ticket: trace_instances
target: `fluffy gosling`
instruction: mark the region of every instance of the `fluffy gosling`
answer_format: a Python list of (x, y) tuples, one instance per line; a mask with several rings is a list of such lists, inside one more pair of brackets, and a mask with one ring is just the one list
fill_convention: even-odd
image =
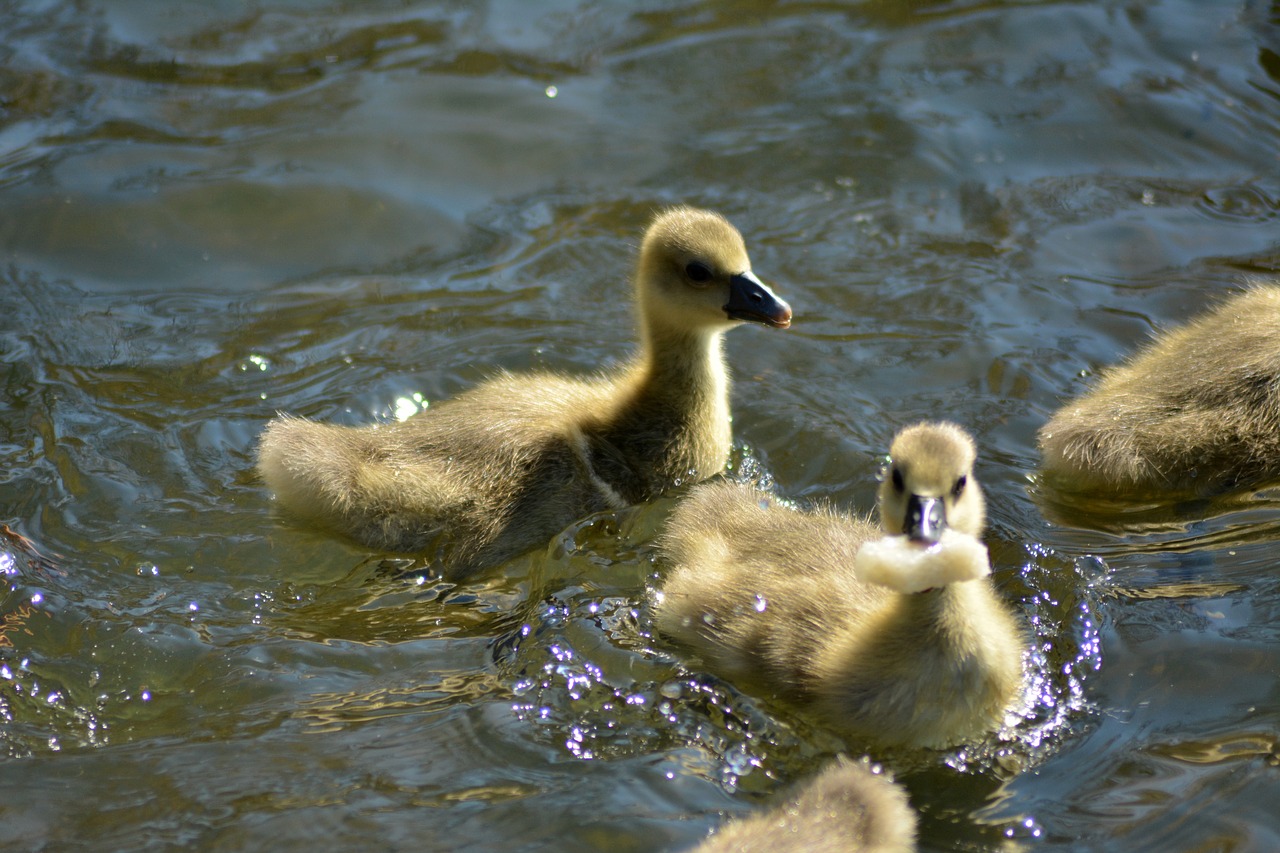
[(1107, 371), (1095, 388), (1060, 409), (1037, 433), (1047, 483), (1068, 491), (1140, 497), (1182, 497), (1205, 496), (1280, 479), (1280, 286), (1257, 284), (1193, 321), (1158, 336), (1124, 364)]
[(975, 739), (999, 727), (1022, 686), (1023, 631), (990, 586), (987, 550), (977, 541), (985, 522), (985, 502), (972, 471), (976, 450), (968, 434), (951, 423), (922, 423), (904, 429), (893, 440), (889, 464), (877, 495), (881, 525), (826, 509), (798, 511), (776, 504), (770, 495), (751, 487), (725, 481), (699, 486), (675, 510), (660, 545), (671, 570), (659, 594), (655, 615), (657, 630), (693, 650), (710, 669), (800, 705), (847, 737), (883, 745), (943, 747)]
[(722, 333), (746, 320), (784, 329), (791, 323), (791, 309), (753, 274), (741, 234), (718, 213), (678, 206), (659, 214), (645, 233), (634, 280), (641, 344), (639, 356), (621, 370), (580, 379), (548, 373), (504, 374), (401, 422), (351, 428), (282, 415), (268, 424), (259, 443), (258, 470), (283, 511), (377, 550), (427, 554), (454, 579), (527, 551), (584, 515), (649, 499), (677, 483), (704, 479), (723, 470), (730, 450), (729, 380), (722, 352)]
[(917, 818), (903, 789), (883, 775), (872, 771), (865, 762), (855, 763), (841, 757), (811, 781), (799, 787), (779, 805), (767, 812), (728, 823), (695, 849), (693, 853), (909, 853), (916, 850)]

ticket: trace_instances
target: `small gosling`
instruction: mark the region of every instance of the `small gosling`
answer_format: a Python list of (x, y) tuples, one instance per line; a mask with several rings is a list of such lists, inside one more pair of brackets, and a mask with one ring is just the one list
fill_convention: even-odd
[(729, 380), (722, 352), (722, 334), (745, 320), (783, 329), (791, 323), (791, 308), (754, 275), (741, 234), (717, 213), (683, 206), (663, 211), (651, 224), (643, 240), (634, 281), (641, 342), (639, 357), (616, 372), (581, 379), (547, 373), (504, 374), (404, 421), (353, 428), (282, 416), (268, 423), (259, 446), (258, 471), (284, 511), (378, 550), (427, 554), (452, 578), (459, 578), (533, 548), (584, 515), (650, 499), (675, 484), (708, 478), (724, 469), (730, 449)]
[(985, 524), (985, 502), (972, 471), (976, 450), (968, 433), (952, 423), (921, 423), (902, 430), (892, 442), (890, 462), (877, 495), (881, 525), (826, 509), (798, 511), (775, 504), (770, 494), (729, 481), (698, 486), (675, 510), (659, 545), (671, 571), (657, 598), (655, 618), (658, 631), (692, 649), (711, 670), (793, 701), (845, 736), (882, 745), (944, 747), (974, 739), (998, 728), (1022, 686), (1023, 631), (990, 586), (987, 551), (977, 540)]
[(916, 850), (917, 818), (903, 789), (883, 775), (872, 771), (865, 763), (839, 758), (812, 780), (799, 787), (779, 805), (765, 813), (729, 822), (695, 849), (692, 853), (909, 853)]
[(1037, 433), (1048, 484), (1070, 491), (1153, 497), (1205, 496), (1280, 479), (1280, 285), (1257, 284), (1182, 327), (1171, 329), (1144, 346), (1126, 363), (1106, 371), (1095, 388), (1060, 409)]

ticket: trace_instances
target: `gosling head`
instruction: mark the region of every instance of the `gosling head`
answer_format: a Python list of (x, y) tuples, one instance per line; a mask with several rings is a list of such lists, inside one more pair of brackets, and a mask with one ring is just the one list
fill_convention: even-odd
[(643, 315), (649, 324), (676, 330), (717, 330), (747, 321), (778, 328), (790, 326), (792, 309), (753, 274), (743, 239), (737, 229), (719, 214), (682, 205), (660, 213), (647, 230), (640, 252), (637, 280), (637, 297)]
[(971, 470), (977, 453), (970, 435), (957, 425), (940, 422), (917, 424), (903, 429), (895, 436), (879, 490), (880, 521), (887, 533), (898, 535), (904, 534), (913, 541), (927, 546), (938, 542), (943, 532), (949, 528), (974, 537), (981, 537), (985, 522), (985, 501)]

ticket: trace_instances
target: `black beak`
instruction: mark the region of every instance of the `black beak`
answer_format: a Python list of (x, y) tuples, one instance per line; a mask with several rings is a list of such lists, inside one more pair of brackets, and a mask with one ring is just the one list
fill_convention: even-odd
[(731, 276), (729, 300), (722, 308), (731, 319), (755, 322), (777, 328), (786, 328), (791, 324), (792, 312), (790, 306), (778, 297), (763, 283), (749, 271)]
[(947, 527), (944, 501), (939, 498), (924, 498), (913, 494), (909, 496), (906, 507), (906, 517), (904, 529), (911, 541), (927, 545), (937, 544)]

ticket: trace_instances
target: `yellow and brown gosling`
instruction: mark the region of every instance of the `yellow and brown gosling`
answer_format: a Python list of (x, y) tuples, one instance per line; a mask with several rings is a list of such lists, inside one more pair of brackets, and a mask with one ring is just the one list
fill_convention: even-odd
[(403, 421), (352, 428), (281, 415), (268, 424), (259, 444), (258, 469), (283, 511), (374, 549), (429, 555), (455, 579), (535, 547), (575, 520), (591, 513), (650, 499), (677, 483), (708, 478), (724, 469), (730, 448), (729, 379), (722, 352), (722, 334), (745, 320), (783, 329), (791, 323), (791, 309), (753, 274), (742, 236), (717, 213), (681, 206), (661, 212), (648, 228), (640, 251), (633, 292), (639, 315), (640, 353), (630, 364), (605, 375), (577, 378), (548, 373), (504, 374)]
[(660, 544), (670, 572), (658, 595), (654, 618), (659, 631), (693, 651), (711, 671), (796, 704), (847, 737), (882, 745), (944, 747), (976, 739), (998, 728), (1021, 691), (1024, 636), (1018, 623), (990, 586), (988, 553), (978, 540), (985, 524), (985, 502), (972, 470), (976, 451), (969, 434), (952, 423), (922, 423), (904, 429), (895, 437), (878, 498), (881, 525), (826, 509), (799, 511), (778, 504), (772, 495), (731, 481), (699, 485), (674, 511)]
[(1181, 497), (1204, 496), (1280, 479), (1280, 286), (1258, 283), (1191, 322), (1159, 335), (1125, 363), (1106, 371), (1094, 389), (1064, 406), (1039, 430), (1038, 439), (1047, 483), (1067, 491), (1141, 497)]
[(863, 762), (853, 762), (840, 757), (813, 779), (800, 786), (779, 805), (761, 814), (728, 822), (692, 853), (909, 853), (916, 850), (917, 817), (901, 787)]

